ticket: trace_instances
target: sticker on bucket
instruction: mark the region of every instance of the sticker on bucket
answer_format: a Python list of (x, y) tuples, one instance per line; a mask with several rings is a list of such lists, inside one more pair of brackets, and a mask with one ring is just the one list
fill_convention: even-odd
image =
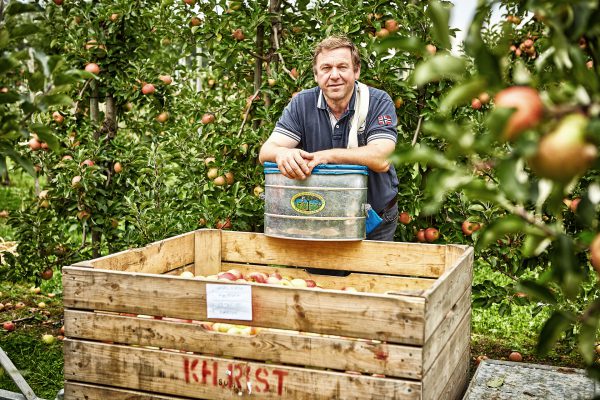
[(325, 202), (324, 198), (320, 195), (315, 193), (309, 192), (302, 192), (294, 195), (291, 199), (291, 207), (297, 212), (307, 215), (315, 214), (321, 211), (325, 206)]

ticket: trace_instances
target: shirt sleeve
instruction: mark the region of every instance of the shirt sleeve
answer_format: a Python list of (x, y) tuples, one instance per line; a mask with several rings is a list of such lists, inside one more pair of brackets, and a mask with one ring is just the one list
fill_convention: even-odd
[(276, 124), (272, 134), (282, 134), (300, 143), (302, 139), (302, 128), (300, 122), (300, 118), (298, 118), (298, 96), (295, 96), (285, 108), (281, 116)]
[(397, 131), (396, 127), (398, 122), (394, 105), (390, 96), (387, 93), (383, 92), (381, 98), (371, 98), (372, 108), (371, 106), (368, 114), (366, 124), (367, 143), (379, 139), (387, 139), (397, 142)]

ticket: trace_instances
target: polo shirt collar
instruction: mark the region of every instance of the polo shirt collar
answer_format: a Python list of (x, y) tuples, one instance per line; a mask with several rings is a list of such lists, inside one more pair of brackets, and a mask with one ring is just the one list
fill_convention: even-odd
[[(322, 109), (324, 109), (328, 110), (329, 108), (327, 104), (321, 89), (319, 87), (318, 92), (318, 97), (317, 108)], [(358, 84), (358, 81), (355, 81), (355, 85), (354, 89), (349, 105), (348, 110), (355, 110), (356, 96)]]

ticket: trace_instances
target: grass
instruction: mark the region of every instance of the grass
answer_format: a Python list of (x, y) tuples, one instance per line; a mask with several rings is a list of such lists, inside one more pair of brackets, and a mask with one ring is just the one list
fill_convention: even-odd
[[(21, 171), (10, 171), (10, 177), (11, 181), (10, 186), (6, 186), (0, 185), (0, 211), (6, 210), (10, 213), (20, 210), (23, 202), (34, 189), (34, 178), (28, 174)], [(3, 239), (7, 241), (14, 240), (12, 231), (3, 218), (0, 218), (0, 239)]]
[[(42, 335), (49, 334), (55, 337), (60, 335), (60, 329), (63, 324), (63, 311), (60, 287), (60, 274), (56, 274), (53, 279), (42, 284), (40, 293), (34, 293), (28, 285), (0, 282), (0, 303), (4, 304), (6, 308), (0, 313), (0, 322), (16, 321), (16, 328), (14, 332), (0, 331), (0, 346), (7, 354), (38, 397), (50, 400), (54, 398), (63, 385), (63, 358), (62, 343), (59, 339), (52, 344), (47, 344), (42, 341)], [(0, 374), (0, 388), (19, 393), (19, 391), (7, 374), (3, 370)], [(40, 302), (45, 303), (45, 307), (40, 308)], [(19, 303), (25, 304), (22, 308)]]

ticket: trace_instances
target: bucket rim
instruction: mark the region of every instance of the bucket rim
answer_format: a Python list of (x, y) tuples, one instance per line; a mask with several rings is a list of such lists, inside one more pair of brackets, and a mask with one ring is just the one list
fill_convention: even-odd
[[(330, 171), (333, 172), (344, 173), (342, 172), (349, 171), (345, 173), (364, 173), (368, 171), (368, 167), (360, 165), (348, 164), (320, 164), (315, 166), (312, 173), (317, 173), (322, 172), (326, 173)], [(276, 163), (272, 162), (265, 162), (263, 165), (265, 173), (280, 173)]]

